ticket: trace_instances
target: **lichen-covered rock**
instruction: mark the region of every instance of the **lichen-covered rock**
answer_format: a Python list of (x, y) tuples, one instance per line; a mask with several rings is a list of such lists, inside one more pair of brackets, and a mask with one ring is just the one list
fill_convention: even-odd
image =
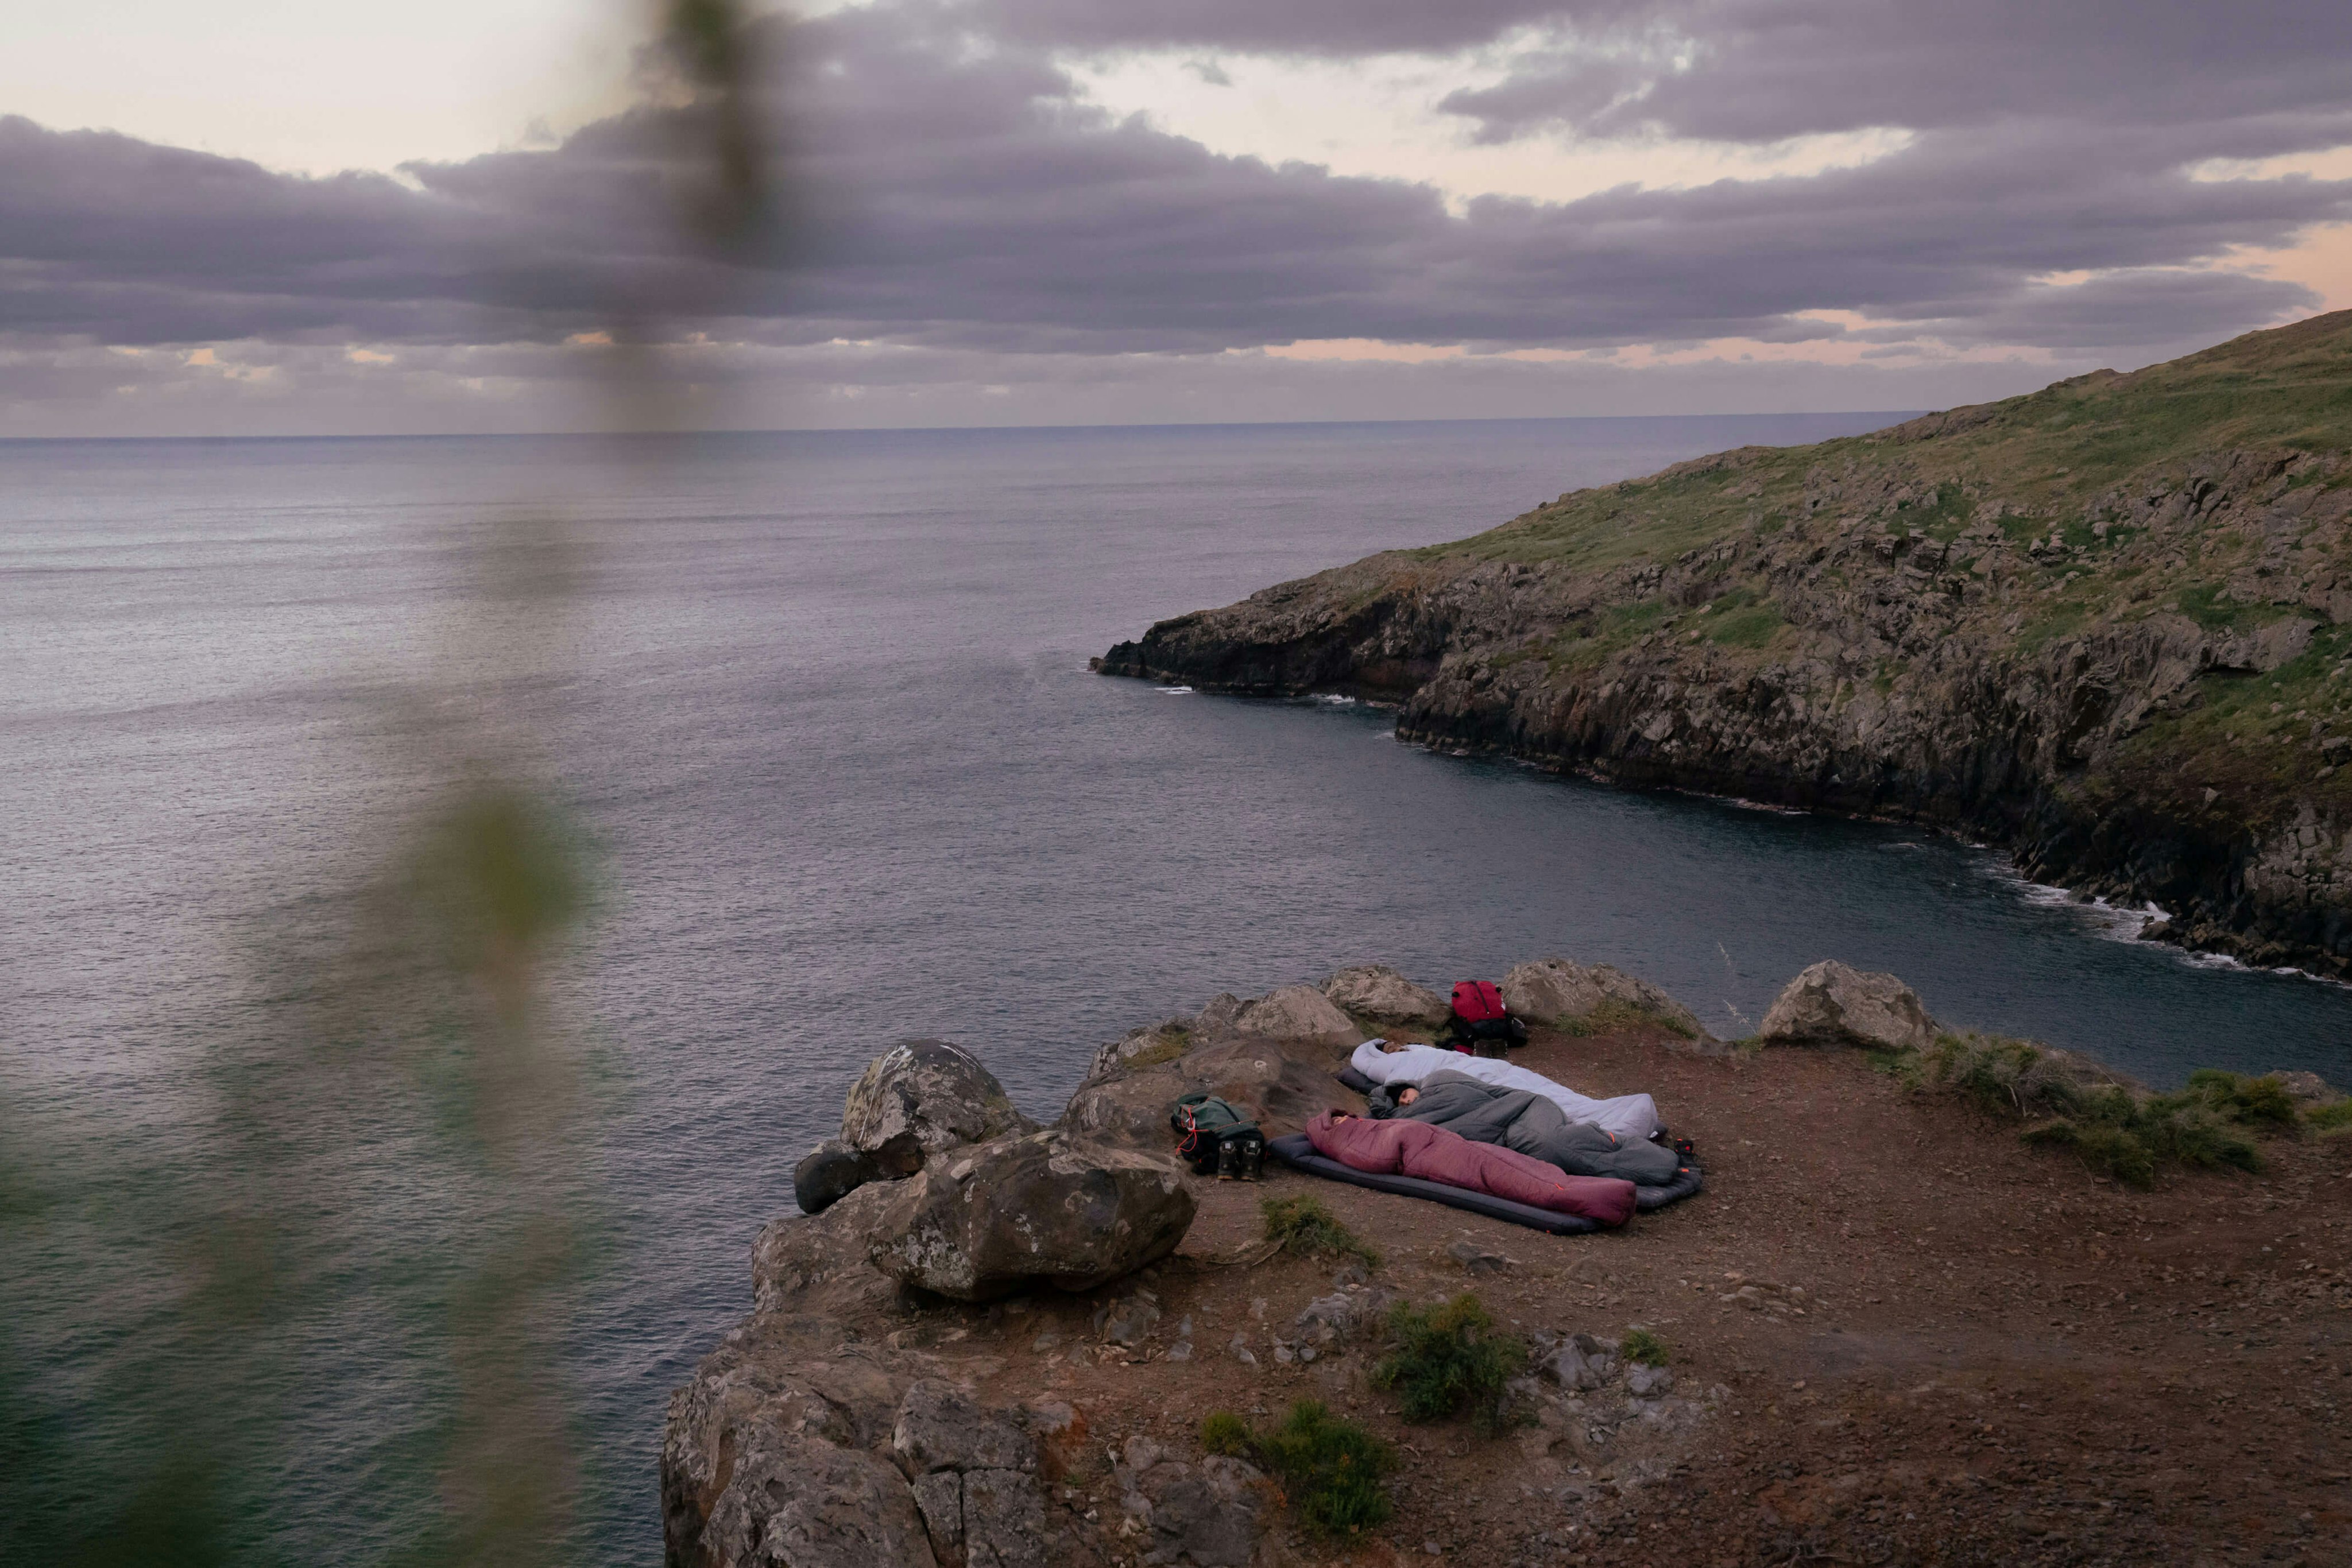
[(1621, 1009), (1643, 1014), (1687, 1037), (1699, 1038), (1706, 1032), (1695, 1013), (1654, 984), (1605, 964), (1588, 967), (1562, 958), (1549, 958), (1519, 965), (1507, 973), (1500, 988), (1507, 1007), (1530, 1021), (1563, 1027)]
[(1196, 1465), (1175, 1458), (1155, 1441), (1139, 1437), (1127, 1444), (1115, 1474), (1123, 1486), (1123, 1510), (1145, 1530), (1151, 1544), (1144, 1562), (1193, 1568), (1248, 1568), (1269, 1518), (1269, 1489), (1262, 1474), (1244, 1461), (1220, 1456), (1207, 1457)]
[(752, 1246), (752, 1271), (755, 1307), (769, 1311), (789, 1297), (814, 1291), (856, 1291), (862, 1283), (876, 1291), (887, 1291), (889, 1283), (874, 1275), (866, 1259), (867, 1239), (894, 1186), (882, 1182), (854, 1190), (817, 1215), (777, 1218), (762, 1228)]
[(1282, 988), (1248, 1005), (1233, 1026), (1240, 1034), (1260, 1038), (1341, 1041), (1351, 1044), (1364, 1038), (1350, 1019), (1318, 988), (1303, 984)]
[(845, 1098), (840, 1139), (851, 1150), (879, 1154), (908, 1135), (923, 1155), (1030, 1129), (1033, 1125), (1013, 1104), (1000, 1082), (970, 1051), (944, 1040), (911, 1040), (900, 1041), (870, 1063)]
[(866, 1568), (880, 1562), (925, 1568), (936, 1562), (911, 1490), (901, 1472), (872, 1451), (887, 1431), (894, 1395), (887, 1376), (864, 1362), (813, 1360), (779, 1354), (757, 1333), (755, 1325), (735, 1332), (671, 1400), (660, 1464), (667, 1559), (683, 1568), (731, 1568), (735, 1564), (789, 1563), (814, 1568)]
[(1037, 1446), (1019, 1411), (986, 1409), (961, 1390), (935, 1379), (925, 1379), (909, 1385), (898, 1409), (891, 1434), (892, 1453), (911, 1475), (947, 1470), (1035, 1469)]
[(992, 1299), (1039, 1282), (1080, 1291), (1119, 1277), (1173, 1251), (1191, 1224), (1196, 1206), (1175, 1159), (1072, 1136), (1057, 1128), (980, 1144), (931, 1161), (919, 1175), (889, 1187), (868, 1239), (867, 1257), (879, 1270), (902, 1283), (964, 1301)]
[(1325, 997), (1338, 1007), (1352, 1014), (1386, 1022), (1413, 1024), (1434, 1028), (1444, 1023), (1450, 1012), (1446, 1001), (1433, 991), (1412, 982), (1398, 970), (1384, 965), (1361, 965), (1343, 969), (1328, 977), (1320, 987)]
[(1850, 1043), (1890, 1049), (1925, 1049), (1934, 1043), (1938, 1029), (1916, 993), (1893, 974), (1862, 972), (1832, 959), (1807, 967), (1781, 991), (1764, 1019), (1759, 1036), (1766, 1040), (1788, 1043)]

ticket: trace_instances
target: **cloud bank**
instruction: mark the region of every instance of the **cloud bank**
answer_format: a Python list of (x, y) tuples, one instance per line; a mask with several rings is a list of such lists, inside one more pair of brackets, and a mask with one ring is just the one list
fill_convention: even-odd
[[(1120, 387), (1117, 417), (1189, 417), (1205, 385), (1273, 417), (1448, 412), (1474, 387), (1585, 398), (1637, 374), (1748, 406), (1784, 406), (1789, 388), (1852, 406), (1914, 405), (1981, 393), (1990, 373), (1969, 356), (2010, 360), (2001, 391), (2095, 362), (2140, 362), (2315, 308), (2308, 287), (2228, 265), (2352, 216), (2352, 180), (2210, 175), (2216, 160), (2270, 160), (2352, 144), (2345, 45), (2278, 5), (2033, 7), (1818, 0), (1457, 5), (1206, 0), (1143, 8), (1078, 0), (880, 5), (763, 28), (765, 105), (790, 209), (774, 231), (722, 264), (696, 249), (676, 218), (698, 173), (682, 152), (689, 109), (639, 107), (546, 149), (316, 180), (121, 136), (0, 120), (0, 431), (134, 427), (200, 384), (249, 413), (348, 386), (417, 410), (540, 425), (578, 417), (613, 323), (662, 308), (670, 373), (725, 423), (825, 423), (885, 408), (959, 422), (1062, 417), (1058, 386)], [(1620, 188), (1559, 204), (1476, 195), (1223, 154), (1088, 100), (1073, 61), (1148, 48), (1347, 57), (1410, 51), (1486, 61), (1486, 84), (1447, 93), (1436, 108), (1478, 139), (1673, 137), (1753, 144), (1871, 126), (1911, 131), (1898, 150), (1856, 167), (1675, 189)], [(1442, 347), (1442, 366), (1300, 365), (1263, 350), (1341, 339)], [(1729, 340), (1718, 374), (1665, 376), (1677, 352)], [(1905, 350), (1916, 361), (1900, 376), (1871, 368)]]

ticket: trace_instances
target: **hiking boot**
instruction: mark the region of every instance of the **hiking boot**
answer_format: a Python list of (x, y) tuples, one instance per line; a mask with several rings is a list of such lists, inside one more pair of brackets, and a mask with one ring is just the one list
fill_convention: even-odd
[(1241, 1152), (1235, 1140), (1226, 1140), (1220, 1143), (1216, 1166), (1216, 1178), (1221, 1181), (1234, 1180), (1239, 1176), (1241, 1168)]
[(1239, 1155), (1239, 1178), (1245, 1181), (1255, 1182), (1261, 1180), (1264, 1147), (1263, 1140), (1253, 1137), (1243, 1142)]

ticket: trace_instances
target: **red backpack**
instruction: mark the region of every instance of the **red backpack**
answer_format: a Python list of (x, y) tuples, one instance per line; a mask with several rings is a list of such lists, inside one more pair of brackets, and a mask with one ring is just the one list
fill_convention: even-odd
[(1471, 1024), (1494, 1021), (1505, 1019), (1507, 1012), (1496, 984), (1487, 981), (1465, 980), (1453, 987), (1451, 1008), (1455, 1018)]

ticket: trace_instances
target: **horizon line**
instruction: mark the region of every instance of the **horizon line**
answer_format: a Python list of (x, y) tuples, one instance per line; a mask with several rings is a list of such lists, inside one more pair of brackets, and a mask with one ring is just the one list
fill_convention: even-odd
[(842, 425), (614, 430), (292, 434), (70, 434), (41, 435), (0, 434), (0, 444), (394, 441), (544, 439), (591, 440), (725, 437), (748, 435), (1057, 433), (1093, 431), (1234, 430), (1396, 425), (1623, 423), (1666, 420), (1886, 417), (1890, 422), (1916, 417), (1937, 410), (1912, 408), (1618, 414), (1594, 414), (1240, 421), (1184, 421), (880, 426)]

